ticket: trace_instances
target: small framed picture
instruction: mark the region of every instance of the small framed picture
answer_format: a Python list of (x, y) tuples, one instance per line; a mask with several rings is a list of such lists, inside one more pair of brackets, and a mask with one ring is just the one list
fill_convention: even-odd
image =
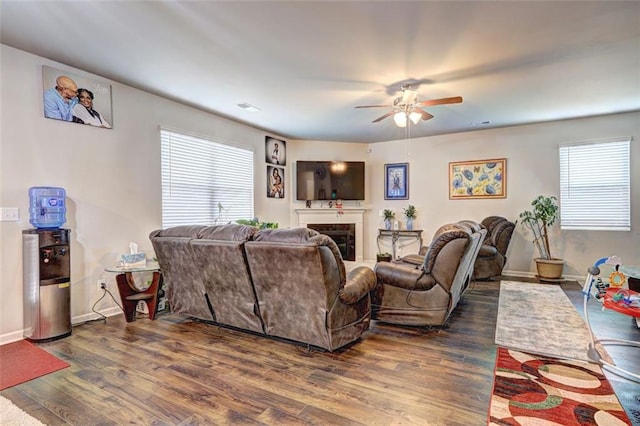
[(267, 136), (265, 140), (265, 155), (266, 153), (265, 161), (270, 164), (282, 166), (286, 166), (286, 141), (280, 140)]
[(409, 199), (408, 163), (397, 163), (393, 164), (384, 164), (385, 172), (385, 200), (405, 200)]
[(267, 166), (267, 198), (285, 198), (285, 169), (283, 168), (271, 166)]

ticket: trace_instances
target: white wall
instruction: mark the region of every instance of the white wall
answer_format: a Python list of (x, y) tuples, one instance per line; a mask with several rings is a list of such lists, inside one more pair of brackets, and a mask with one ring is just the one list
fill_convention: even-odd
[[(558, 145), (563, 143), (607, 139), (632, 136), (631, 157), (631, 198), (632, 232), (578, 231), (560, 231), (559, 226), (552, 227), (552, 255), (566, 260), (565, 276), (585, 276), (587, 267), (601, 257), (617, 254), (628, 264), (640, 265), (640, 169), (639, 161), (640, 113), (636, 112), (583, 119), (560, 121), (531, 125), (494, 129), (401, 141), (371, 144), (366, 167), (374, 169), (370, 186), (374, 188), (369, 204), (374, 212), (383, 208), (394, 209), (399, 217), (403, 208), (410, 204), (416, 205), (419, 216), (413, 227), (424, 229), (426, 244), (441, 224), (464, 219), (481, 220), (488, 215), (500, 215), (516, 221), (519, 212), (530, 208), (530, 202), (539, 194), (559, 196), (559, 170)], [(448, 200), (448, 162), (487, 159), (507, 158), (507, 199)], [(506, 270), (517, 275), (535, 275), (535, 266), (533, 259), (536, 254), (529, 235), (518, 225), (510, 246)], [(383, 164), (396, 162), (410, 162), (410, 199), (406, 201), (385, 201), (383, 195)], [(370, 241), (364, 258), (374, 259), (375, 244)], [(602, 158), (602, 169), (593, 171), (606, 179), (607, 169), (606, 158)], [(368, 235), (376, 234), (377, 223), (369, 221)]]
[[(0, 206), (20, 208), (20, 222), (0, 222), (0, 343), (21, 338), (23, 319), (22, 286), (22, 230), (30, 227), (28, 213), (28, 189), (32, 186), (57, 186), (65, 188), (67, 193), (67, 221), (63, 226), (72, 230), (71, 259), (72, 316), (74, 323), (94, 316), (90, 309), (100, 296), (96, 280), (106, 278), (110, 289), (117, 295), (113, 274), (104, 272), (104, 268), (114, 264), (121, 253), (126, 252), (130, 241), (138, 242), (141, 251), (153, 254), (148, 234), (161, 226), (160, 142), (158, 130), (161, 126), (253, 149), (255, 153), (255, 212), (261, 219), (289, 224), (290, 206), (287, 200), (266, 199), (265, 132), (93, 75), (0, 44), (1, 52)], [(42, 65), (46, 65), (112, 84), (113, 129), (109, 130), (43, 118), (42, 93)], [(101, 311), (112, 309), (115, 305), (107, 298), (95, 307)]]

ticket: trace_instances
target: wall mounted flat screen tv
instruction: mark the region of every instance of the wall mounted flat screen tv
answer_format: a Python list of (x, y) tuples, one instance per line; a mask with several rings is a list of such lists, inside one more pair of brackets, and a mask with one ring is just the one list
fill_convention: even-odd
[(296, 200), (365, 200), (365, 162), (317, 161), (296, 161)]

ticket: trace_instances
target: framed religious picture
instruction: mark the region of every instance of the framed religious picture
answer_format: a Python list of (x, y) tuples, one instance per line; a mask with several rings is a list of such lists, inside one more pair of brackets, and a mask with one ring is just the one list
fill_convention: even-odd
[(384, 164), (385, 176), (385, 200), (405, 200), (409, 199), (408, 163), (398, 163), (394, 164)]
[(265, 140), (265, 152), (266, 156), (265, 159), (267, 163), (275, 165), (286, 166), (286, 142), (282, 140), (277, 139), (267, 136)]
[(283, 168), (271, 166), (267, 166), (267, 198), (285, 198), (285, 169)]
[(43, 65), (43, 109), (44, 117), (64, 121), (101, 128), (111, 129), (113, 122), (112, 116), (111, 85), (103, 82)]
[(506, 158), (500, 158), (498, 159), (480, 160), (453, 162), (449, 162), (449, 199), (475, 199), (506, 198)]

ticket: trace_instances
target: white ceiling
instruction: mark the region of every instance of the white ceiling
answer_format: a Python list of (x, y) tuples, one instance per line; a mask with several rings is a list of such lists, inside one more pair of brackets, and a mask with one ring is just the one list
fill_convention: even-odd
[[(464, 103), (425, 108), (436, 117), (411, 128), (411, 137), (426, 136), (479, 129), (478, 123), (490, 121), (484, 128), (640, 110), (640, 1), (557, 2), (537, 1), (426, 1), (420, 2), (376, 1), (165, 1), (2, 1), (0, 8), (0, 42), (95, 74), (173, 99), (291, 139), (372, 142), (405, 138), (405, 131), (395, 126), (391, 117), (376, 124), (370, 123), (388, 109), (353, 109), (356, 105), (391, 104), (403, 82), (416, 81), (420, 100), (462, 95)], [(260, 107), (261, 112), (251, 113), (236, 106), (244, 102)]]

